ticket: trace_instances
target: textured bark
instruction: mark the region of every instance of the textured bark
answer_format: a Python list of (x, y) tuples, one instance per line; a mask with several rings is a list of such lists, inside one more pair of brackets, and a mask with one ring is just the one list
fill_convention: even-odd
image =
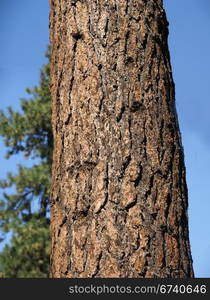
[(187, 200), (187, 191), (183, 153), (175, 106), (174, 86), (167, 43), (168, 25), (161, 0), (73, 0), (51, 0), (50, 28), (52, 47), (52, 86), (54, 146), (52, 196), (52, 254), (51, 259), (52, 277), (193, 277), (193, 272), (188, 233)]

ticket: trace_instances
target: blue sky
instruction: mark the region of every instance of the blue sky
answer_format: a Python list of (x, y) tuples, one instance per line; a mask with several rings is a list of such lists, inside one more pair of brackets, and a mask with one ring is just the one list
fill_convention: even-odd
[[(185, 156), (189, 194), (189, 207), (190, 237), (196, 277), (210, 277), (210, 205), (209, 201), (210, 195), (209, 187), (210, 151), (210, 120), (209, 116), (210, 108), (209, 94), (210, 84), (210, 60), (209, 56), (210, 50), (210, 0), (186, 0), (182, 1), (164, 0), (165, 7), (170, 25), (170, 32), (169, 41), (174, 78), (176, 86), (176, 101), (185, 152)], [(19, 109), (19, 99), (27, 96), (24, 89), (38, 84), (40, 68), (45, 61), (44, 53), (49, 40), (48, 23), (48, 17), (49, 11), (48, 0), (23, 0), (19, 1), (9, 0), (0, 0), (0, 34), (1, 38), (0, 59), (0, 109), (10, 106)], [(0, 178), (4, 177), (7, 171), (15, 171), (17, 163), (26, 162), (21, 155), (7, 161), (4, 159), (5, 149), (2, 139), (0, 139), (0, 161), (1, 171)]]

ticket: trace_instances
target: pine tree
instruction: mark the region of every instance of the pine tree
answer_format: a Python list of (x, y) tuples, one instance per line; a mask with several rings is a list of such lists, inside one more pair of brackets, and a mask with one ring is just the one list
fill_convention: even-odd
[(94, 1), (51, 0), (50, 26), (52, 49), (51, 71), (52, 81), (51, 89), (54, 142), (52, 182), (52, 228), (52, 277), (192, 277), (193, 273), (188, 231), (187, 204), (187, 190), (183, 152), (176, 112), (174, 86), (167, 42), (168, 32), (168, 24), (163, 6), (162, 0)]
[(3, 240), (5, 233), (11, 232), (12, 236), (10, 243), (5, 246), (0, 256), (0, 270), (4, 277), (47, 277), (49, 273), (49, 252), (50, 246), (49, 223), (49, 201), (51, 174), (52, 152), (53, 140), (51, 126), (51, 100), (49, 88), (50, 80), (50, 47), (46, 54), (48, 61), (41, 70), (39, 86), (31, 89), (25, 89), (30, 96), (30, 99), (21, 99), (21, 112), (16, 112), (10, 106), (7, 113), (0, 111), (0, 134), (4, 139), (5, 144), (8, 148), (6, 157), (8, 158), (19, 153), (23, 153), (25, 157), (34, 160), (34, 164), (30, 168), (19, 164), (17, 174), (8, 173), (7, 178), (0, 181), (0, 185), (2, 189), (15, 188), (15, 193), (4, 192), (3, 197), (0, 202), (0, 228)]

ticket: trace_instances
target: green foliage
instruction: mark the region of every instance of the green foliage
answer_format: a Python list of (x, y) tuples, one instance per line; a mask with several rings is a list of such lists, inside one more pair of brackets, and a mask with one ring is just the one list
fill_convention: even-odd
[(49, 231), (44, 224), (43, 220), (39, 220), (33, 217), (30, 221), (25, 224), (21, 224), (15, 228), (14, 234), (12, 239), (9, 245), (6, 245), (3, 251), (0, 256), (0, 274), (5, 278), (34, 278), (41, 277), (43, 278), (48, 277), (49, 271), (49, 260), (50, 244)]
[[(51, 125), (51, 116), (50, 81), (50, 66), (48, 61), (41, 70), (39, 86), (32, 89), (25, 89), (30, 96), (30, 99), (21, 99), (21, 112), (14, 111), (10, 106), (6, 113), (0, 111), (0, 135), (4, 138), (4, 142), (8, 149), (6, 156), (8, 158), (16, 154), (23, 153), (26, 158), (30, 158), (36, 160), (32, 167), (18, 166), (17, 174), (8, 173), (6, 179), (0, 181), (0, 188), (5, 189), (2, 200), (0, 198), (0, 229), (2, 233), (1, 239), (5, 237), (4, 233), (12, 232), (12, 237), (10, 243), (5, 246), (0, 256), (0, 273), (5, 277), (46, 277), (49, 271), (49, 203), (51, 172), (53, 140)], [(50, 59), (50, 49), (47, 50), (46, 57)], [(11, 189), (16, 191), (11, 194)]]
[[(4, 137), (5, 144), (9, 149), (7, 153), (7, 158), (14, 154), (21, 152), (24, 152), (26, 157), (30, 156), (34, 158), (39, 158), (51, 162), (52, 152), (52, 142), (51, 119), (51, 113), (50, 115), (51, 106), (49, 86), (50, 74), (50, 68), (49, 64), (45, 64), (41, 72), (40, 86), (32, 89), (26, 89), (27, 93), (33, 97), (29, 100), (21, 99), (21, 106), (23, 113), (13, 111), (11, 107), (8, 108), (8, 115), (1, 111), (0, 114), (0, 135)], [(49, 50), (46, 56), (49, 57)]]

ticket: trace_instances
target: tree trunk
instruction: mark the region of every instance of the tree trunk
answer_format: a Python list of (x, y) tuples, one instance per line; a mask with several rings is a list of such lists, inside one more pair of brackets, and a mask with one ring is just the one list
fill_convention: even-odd
[(188, 232), (187, 201), (187, 191), (183, 153), (175, 106), (174, 86), (167, 43), (168, 25), (161, 0), (88, 0), (51, 0), (50, 26), (52, 47), (51, 73), (52, 81), (51, 91), (52, 95), (54, 144), (51, 223), (52, 239), (51, 271), (53, 277), (177, 277), (181, 278), (193, 277), (193, 273)]

